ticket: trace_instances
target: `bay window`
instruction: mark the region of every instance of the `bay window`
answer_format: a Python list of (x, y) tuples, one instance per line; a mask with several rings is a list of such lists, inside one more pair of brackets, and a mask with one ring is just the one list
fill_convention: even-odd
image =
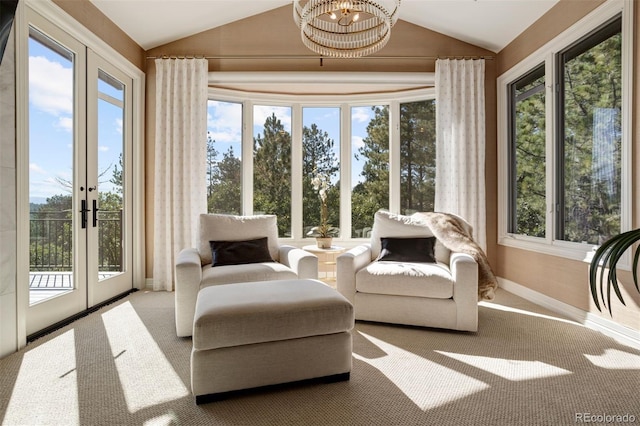
[[(246, 214), (274, 214), (278, 216), (279, 237), (300, 241), (313, 235), (313, 229), (320, 224), (321, 200), (311, 180), (320, 175), (327, 179), (328, 224), (336, 228), (338, 239), (369, 238), (375, 212), (381, 209), (408, 213), (418, 210), (432, 210), (435, 172), (435, 105), (433, 89), (421, 89), (404, 96), (400, 94), (381, 94), (378, 103), (375, 96), (368, 95), (374, 102), (366, 102), (356, 94), (352, 103), (345, 102), (345, 96), (321, 96), (281, 96), (255, 95), (255, 99), (247, 100), (247, 93), (212, 90), (208, 106), (209, 124), (207, 165), (208, 209), (209, 213)], [(392, 150), (400, 153), (397, 165), (391, 161)], [(395, 198), (390, 195), (396, 190), (403, 195)], [(399, 131), (393, 132), (390, 123), (395, 123)]]

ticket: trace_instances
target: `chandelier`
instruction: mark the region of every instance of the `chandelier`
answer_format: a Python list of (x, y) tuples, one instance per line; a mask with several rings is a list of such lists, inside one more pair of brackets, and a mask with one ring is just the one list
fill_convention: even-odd
[(385, 46), (389, 39), (391, 30), (398, 18), (398, 11), (401, 0), (357, 0), (347, 1), (325, 0), (294, 0), (293, 14), (294, 20), (300, 29), (303, 43), (311, 50), (323, 56), (339, 58), (355, 58), (373, 54)]

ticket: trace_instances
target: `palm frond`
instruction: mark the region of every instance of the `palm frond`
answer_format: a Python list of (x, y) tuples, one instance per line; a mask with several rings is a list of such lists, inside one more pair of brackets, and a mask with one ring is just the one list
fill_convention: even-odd
[[(640, 229), (634, 229), (617, 235), (608, 240), (597, 249), (591, 261), (589, 275), (590, 286), (592, 298), (597, 308), (601, 311), (600, 298), (604, 307), (608, 309), (610, 314), (612, 313), (611, 298), (612, 289), (620, 302), (624, 305), (625, 303), (620, 290), (617, 278), (617, 265), (624, 253), (640, 239)], [(632, 275), (636, 289), (640, 292), (637, 269), (640, 257), (640, 246), (635, 251), (632, 264)], [(605, 270), (608, 270), (605, 283)]]

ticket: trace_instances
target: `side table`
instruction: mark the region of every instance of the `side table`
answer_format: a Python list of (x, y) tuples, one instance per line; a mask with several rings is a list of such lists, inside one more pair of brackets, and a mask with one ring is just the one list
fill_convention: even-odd
[(325, 249), (319, 248), (315, 245), (307, 245), (301, 248), (304, 250), (314, 254), (318, 257), (318, 265), (319, 279), (335, 288), (336, 274), (336, 257), (340, 254), (346, 251), (346, 248), (338, 246), (333, 246)]

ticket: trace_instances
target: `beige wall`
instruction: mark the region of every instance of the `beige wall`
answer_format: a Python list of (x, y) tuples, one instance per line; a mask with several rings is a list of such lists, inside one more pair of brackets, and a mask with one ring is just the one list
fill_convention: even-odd
[[(291, 4), (274, 10), (167, 44), (148, 51), (148, 56), (172, 55), (176, 56), (289, 55), (317, 56), (302, 44), (299, 31), (293, 21)], [(209, 59), (209, 71), (311, 71), (430, 72), (435, 70), (435, 59), (380, 59), (361, 58), (348, 60), (324, 59), (321, 67), (319, 59)], [(384, 56), (494, 56), (492, 52), (403, 21), (398, 21), (392, 31), (391, 39), (385, 48), (377, 54)], [(147, 277), (152, 277), (153, 265), (153, 197), (155, 102), (155, 67), (150, 59), (147, 65), (147, 123), (146, 168), (147, 242), (146, 251)], [(495, 61), (490, 59), (486, 62), (487, 160), (487, 201), (489, 206), (488, 235), (496, 235), (496, 178)], [(495, 260), (496, 246), (494, 242), (488, 248), (489, 260)]]
[(87, 28), (125, 57), (135, 66), (144, 71), (145, 69), (145, 51), (88, 0), (53, 0), (53, 2), (76, 20)]
[[(575, 261), (513, 248), (498, 246), (496, 260), (493, 264), (497, 275), (585, 311), (598, 313), (591, 299), (588, 284), (588, 263)], [(561, 0), (557, 5), (526, 31), (501, 51), (496, 57), (497, 77), (502, 74), (603, 3), (603, 0)], [(632, 134), (633, 160), (632, 185), (634, 189), (633, 206), (633, 228), (640, 226), (640, 176), (638, 172), (640, 165), (640, 157), (638, 151), (639, 132), (637, 123), (640, 116), (637, 63), (640, 51), (640, 37), (637, 26), (640, 15), (640, 4), (635, 3), (634, 38), (634, 83), (633, 98), (634, 122)], [(613, 319), (622, 324), (640, 331), (640, 295), (635, 290), (630, 273), (622, 273), (621, 278), (627, 308), (616, 301), (613, 305)], [(609, 313), (598, 314), (610, 319)]]

